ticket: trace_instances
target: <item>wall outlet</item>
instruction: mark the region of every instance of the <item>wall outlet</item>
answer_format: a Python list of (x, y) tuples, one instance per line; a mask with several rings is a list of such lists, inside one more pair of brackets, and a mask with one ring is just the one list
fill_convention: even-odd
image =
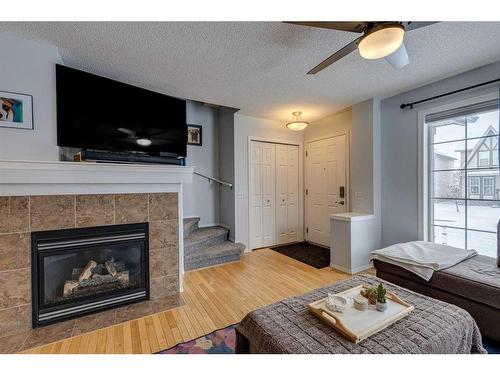
[(363, 200), (363, 192), (355, 192), (354, 195), (354, 199), (357, 200)]

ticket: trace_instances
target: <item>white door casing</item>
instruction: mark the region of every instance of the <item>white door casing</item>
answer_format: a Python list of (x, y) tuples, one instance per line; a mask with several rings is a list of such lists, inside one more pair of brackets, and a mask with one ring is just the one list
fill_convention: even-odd
[[(306, 172), (307, 176), (306, 191), (306, 225), (307, 229), (306, 234), (307, 241), (330, 247), (330, 215), (347, 211), (346, 197), (348, 191), (346, 173), (346, 134), (307, 143), (306, 149)], [(342, 186), (344, 190), (344, 197), (340, 197), (340, 189)]]

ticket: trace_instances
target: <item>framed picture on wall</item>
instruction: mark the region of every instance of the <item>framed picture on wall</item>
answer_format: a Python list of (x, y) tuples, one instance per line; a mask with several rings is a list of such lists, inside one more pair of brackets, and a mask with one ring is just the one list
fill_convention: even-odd
[(10, 128), (34, 130), (33, 111), (33, 97), (30, 95), (10, 92), (0, 91), (0, 128)]
[(188, 130), (188, 145), (191, 145), (202, 146), (202, 126), (198, 125), (187, 124)]

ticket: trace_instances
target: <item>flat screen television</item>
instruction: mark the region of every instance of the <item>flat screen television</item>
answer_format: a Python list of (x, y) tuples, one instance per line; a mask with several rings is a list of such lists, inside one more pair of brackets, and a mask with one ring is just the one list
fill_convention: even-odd
[(88, 150), (123, 152), (138, 152), (150, 155), (175, 157), (179, 158), (186, 157), (187, 130), (186, 119), (186, 101), (67, 67), (56, 64), (57, 110), (57, 125), (58, 145), (64, 147), (72, 147)]

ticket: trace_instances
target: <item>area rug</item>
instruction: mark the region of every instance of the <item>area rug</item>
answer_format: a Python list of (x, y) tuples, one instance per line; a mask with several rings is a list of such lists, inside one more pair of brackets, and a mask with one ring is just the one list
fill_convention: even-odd
[[(236, 336), (235, 329), (236, 325), (232, 325), (225, 328), (217, 330), (209, 334), (187, 342), (179, 344), (171, 348), (159, 352), (154, 354), (235, 354)], [(500, 354), (500, 343), (483, 338), (483, 345), (489, 354)]]
[(236, 338), (235, 325), (232, 325), (225, 328), (217, 330), (209, 334), (187, 342), (179, 344), (169, 349), (164, 350), (155, 354), (234, 354), (235, 352)]
[(310, 243), (304, 242), (299, 243), (287, 245), (271, 248), (275, 251), (316, 268), (320, 269), (329, 266), (330, 262), (330, 250), (326, 248), (314, 245)]

